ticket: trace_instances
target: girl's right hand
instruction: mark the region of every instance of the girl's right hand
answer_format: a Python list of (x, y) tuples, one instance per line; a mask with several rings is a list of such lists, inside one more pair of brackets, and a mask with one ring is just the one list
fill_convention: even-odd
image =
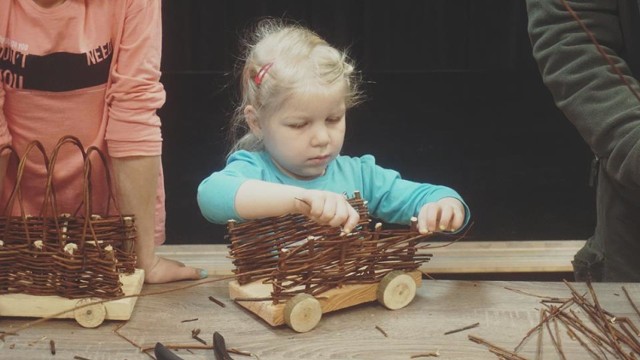
[(314, 190), (307, 190), (305, 189), (296, 196), (295, 203), (296, 211), (307, 216), (320, 224), (333, 226), (336, 227), (341, 226), (344, 233), (350, 233), (357, 225), (360, 219), (359, 215), (355, 209), (350, 205), (344, 195), (328, 191)]

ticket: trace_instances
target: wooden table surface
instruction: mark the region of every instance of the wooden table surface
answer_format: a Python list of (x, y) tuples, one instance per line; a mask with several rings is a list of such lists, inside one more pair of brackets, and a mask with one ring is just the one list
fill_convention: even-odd
[[(540, 299), (509, 289), (517, 289), (542, 296), (569, 297), (571, 293), (565, 284), (554, 282), (516, 282), (437, 280), (425, 280), (412, 303), (400, 310), (391, 311), (374, 302), (331, 313), (325, 314), (316, 328), (309, 333), (297, 333), (285, 327), (273, 328), (228, 299), (227, 280), (205, 283), (188, 289), (140, 298), (129, 322), (107, 321), (95, 329), (83, 329), (72, 320), (53, 320), (37, 324), (5, 339), (0, 345), (0, 359), (72, 359), (76, 356), (88, 359), (151, 359), (114, 332), (117, 326), (125, 324), (118, 332), (140, 346), (153, 346), (156, 342), (201, 345), (190, 337), (193, 329), (200, 329), (200, 336), (210, 344), (213, 332), (217, 331), (224, 336), (228, 347), (254, 353), (254, 357), (232, 355), (234, 359), (409, 359), (414, 355), (438, 351), (441, 359), (496, 359), (485, 347), (469, 340), (468, 335), (478, 336), (496, 345), (512, 350), (539, 320)], [(623, 284), (593, 284), (602, 307), (618, 316), (627, 316), (638, 326), (640, 320), (622, 291), (623, 285), (636, 303), (640, 303), (640, 284)], [(589, 358), (579, 344), (565, 336), (562, 347), (569, 360)], [(214, 359), (213, 350), (179, 350), (176, 354), (185, 359)], [(9, 332), (28, 323), (28, 319), (0, 318), (0, 331)], [(144, 286), (143, 293), (162, 291), (194, 283), (182, 283)], [(543, 341), (545, 359), (558, 359), (550, 339)], [(521, 354), (530, 359), (535, 358), (535, 337), (527, 343)], [(448, 335), (443, 333), (478, 322), (479, 327)], [(50, 339), (56, 342), (56, 356), (50, 354)], [(209, 300), (210, 295), (227, 305), (223, 308)], [(585, 284), (574, 284), (581, 292), (586, 290)], [(387, 338), (375, 326), (385, 330)]]
[[(525, 273), (566, 272), (572, 272), (571, 262), (575, 254), (584, 244), (585, 240), (528, 240), (526, 241), (460, 241), (445, 247), (427, 249), (419, 251), (433, 254), (432, 259), (421, 267), (421, 271), (432, 274)], [(226, 245), (192, 245), (166, 245), (159, 247), (157, 253), (162, 256), (180, 261), (191, 266), (207, 269), (210, 275), (226, 275), (231, 274), (234, 267), (228, 256), (228, 249)]]

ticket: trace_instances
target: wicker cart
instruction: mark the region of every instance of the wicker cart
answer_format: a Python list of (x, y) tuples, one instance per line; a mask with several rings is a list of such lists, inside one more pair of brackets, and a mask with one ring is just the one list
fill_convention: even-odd
[(389, 309), (399, 309), (409, 304), (415, 296), (416, 288), (421, 285), (421, 272), (417, 270), (422, 263), (429, 261), (431, 254), (417, 253), (417, 245), (428, 237), (417, 232), (415, 218), (410, 229), (396, 230), (383, 230), (381, 224), (376, 224), (373, 230), (368, 230), (370, 220), (365, 202), (357, 192), (350, 202), (360, 215), (360, 224), (351, 234), (342, 234), (339, 228), (320, 225), (302, 215), (288, 215), (251, 221), (239, 224), (232, 221), (228, 225), (228, 235), (230, 242), (230, 255), (235, 266), (236, 280), (229, 284), (231, 298), (273, 326), (286, 324), (295, 331), (304, 332), (311, 330), (319, 323), (323, 313), (337, 310), (363, 303), (377, 300)]

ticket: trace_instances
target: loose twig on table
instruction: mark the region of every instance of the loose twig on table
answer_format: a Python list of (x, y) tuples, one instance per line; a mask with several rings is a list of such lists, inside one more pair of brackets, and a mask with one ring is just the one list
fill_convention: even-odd
[(631, 298), (628, 292), (624, 286), (622, 286), (622, 289), (626, 297), (633, 308), (638, 316), (640, 316), (640, 311), (636, 305)]
[(388, 335), (382, 328), (377, 325), (376, 324), (375, 329), (376, 329), (384, 335), (384, 337), (388, 337)]
[(436, 352), (431, 352), (418, 354), (412, 355), (410, 357), (411, 359), (427, 357), (439, 357), (440, 355), (439, 351), (434, 351)]
[(202, 339), (198, 336), (200, 334), (201, 330), (199, 329), (193, 329), (191, 333), (192, 338), (196, 340), (205, 345), (207, 345), (206, 341)]
[(226, 305), (212, 296), (210, 296), (207, 298), (211, 301), (224, 308), (225, 306), (226, 308)]
[(50, 349), (51, 355), (55, 355), (56, 353), (56, 349), (54, 340), (51, 339), (49, 345), (50, 343)]
[(446, 335), (447, 335), (459, 332), (477, 327), (480, 325), (479, 322), (471, 325), (466, 326), (461, 328), (448, 331), (443, 334)]

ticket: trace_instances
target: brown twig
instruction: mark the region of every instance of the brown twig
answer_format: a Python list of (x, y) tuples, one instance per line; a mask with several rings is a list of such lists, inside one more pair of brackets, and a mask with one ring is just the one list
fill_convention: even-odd
[(528, 331), (523, 338), (514, 349), (514, 352), (517, 353), (526, 340), (546, 322), (552, 318), (558, 315), (563, 309), (568, 307), (573, 304), (573, 300), (571, 299), (564, 303), (554, 311), (548, 312), (542, 320), (534, 327)]
[[(558, 334), (556, 329), (556, 335), (554, 335), (554, 333), (551, 328), (551, 327), (548, 320), (545, 324), (545, 325), (548, 331), (549, 336), (555, 348), (559, 355), (562, 360), (566, 360), (566, 358), (562, 349)], [(557, 327), (556, 317), (554, 317), (553, 320)]]
[(127, 324), (128, 323), (123, 323), (119, 325), (118, 325), (113, 331), (116, 335), (123, 339), (132, 345), (137, 348), (151, 358), (155, 360), (155, 358), (149, 354), (146, 350), (143, 350), (143, 348), (132, 340), (121, 334), (119, 331), (123, 326)]
[[(604, 325), (605, 330), (606, 328), (605, 334), (610, 341), (610, 345), (617, 351), (621, 354), (624, 354), (624, 352), (620, 346), (619, 342), (615, 340), (617, 337), (613, 331), (612, 327), (599, 303), (598, 299), (590, 281), (587, 281), (586, 284), (588, 288), (595, 306), (596, 313), (592, 316), (592, 320), (599, 319)], [(585, 307), (582, 308), (585, 309)]]
[[(538, 327), (538, 331), (536, 355), (536, 360), (540, 360), (542, 359), (543, 349), (542, 345), (543, 343), (543, 331), (542, 327)], [(543, 320), (546, 314), (547, 310), (543, 308), (541, 308), (539, 312), (540, 314), (539, 316), (540, 322)]]
[(205, 345), (207, 345), (206, 341), (201, 338), (198, 336), (201, 331), (199, 328), (191, 330), (191, 334), (192, 338)]
[(212, 296), (209, 296), (208, 299), (213, 302), (220, 306), (221, 307), (226, 307), (226, 305), (222, 302)]
[(448, 331), (443, 334), (446, 335), (447, 335), (463, 331), (474, 328), (479, 326), (481, 324), (478, 322), (461, 328), (460, 328)]
[(628, 292), (624, 286), (622, 286), (622, 289), (625, 295), (632, 307), (635, 311), (638, 316), (640, 317), (640, 311), (636, 305), (631, 298)]
[(439, 351), (434, 351), (436, 352), (431, 352), (418, 354), (412, 355), (409, 357), (412, 359), (426, 357), (439, 357), (440, 355)]
[(384, 335), (384, 337), (388, 337), (388, 335), (380, 326), (376, 325), (375, 324), (375, 329), (376, 329)]
[(230, 348), (226, 350), (230, 353), (233, 353), (238, 355), (247, 356), (255, 356), (257, 359), (258, 357), (257, 355), (246, 351), (242, 351), (234, 348)]
[(181, 323), (191, 322), (199, 320), (198, 318), (192, 318), (194, 319), (190, 319), (182, 320)]
[(481, 338), (472, 335), (468, 335), (468, 339), (476, 343), (487, 346), (491, 352), (495, 353), (500, 356), (507, 359), (522, 360), (527, 360), (516, 353), (500, 347), (489, 342)]
[(522, 290), (509, 287), (504, 287), (504, 289), (518, 293), (529, 296), (540, 298), (550, 302), (565, 302), (569, 299), (560, 299), (562, 298), (544, 296), (535, 294)]
[(600, 359), (600, 356), (593, 351), (585, 341), (581, 339), (579, 335), (574, 332), (565, 321), (564, 318), (560, 317), (560, 320), (567, 330), (567, 334), (568, 334), (570, 338), (575, 340), (590, 354), (596, 359)]

